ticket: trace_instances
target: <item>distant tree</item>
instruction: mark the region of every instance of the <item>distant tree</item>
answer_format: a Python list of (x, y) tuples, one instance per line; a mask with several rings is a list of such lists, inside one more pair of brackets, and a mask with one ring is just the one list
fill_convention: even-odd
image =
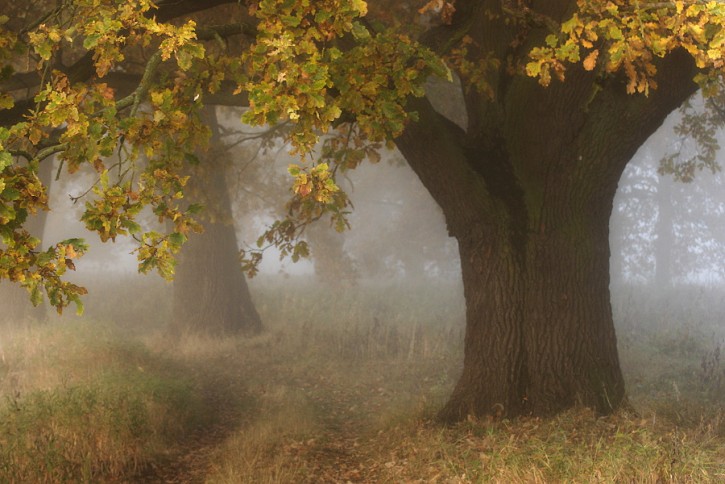
[(725, 234), (720, 230), (724, 223), (725, 203), (722, 199), (723, 173), (715, 173), (711, 176), (699, 177), (686, 183), (677, 182), (670, 175), (660, 176), (657, 171), (663, 159), (667, 162), (668, 154), (684, 142), (688, 142), (693, 150), (697, 145), (693, 139), (680, 140), (678, 136), (673, 137), (671, 122), (656, 138), (648, 140), (647, 146), (628, 166), (620, 182), (614, 207), (612, 239), (614, 252), (612, 257), (613, 273), (627, 280), (653, 284), (653, 289), (664, 289), (684, 282), (721, 280), (725, 269), (721, 259), (725, 246)]
[(673, 282), (673, 256), (675, 240), (675, 230), (673, 213), (674, 209), (670, 184), (666, 181), (658, 184), (656, 192), (657, 219), (655, 227), (655, 232), (656, 240), (654, 241), (655, 249), (655, 273), (654, 282), (657, 287), (665, 289), (670, 287)]
[[(76, 239), (60, 241), (42, 252), (23, 229), (27, 213), (47, 208), (44, 188), (36, 176), (39, 164), (56, 152), (70, 172), (89, 162), (102, 175), (82, 219), (105, 240), (132, 233), (139, 241), (140, 268), (172, 276), (172, 257), (197, 224), (182, 200), (188, 163), (209, 134), (198, 113), (205, 104), (249, 105), (242, 119), (258, 125), (288, 122), (287, 140), (301, 161), (291, 167), (293, 197), (287, 207), (287, 217), (272, 225), (260, 242), (274, 244), (294, 259), (308, 255), (309, 249), (299, 238), (305, 226), (324, 217), (340, 230), (347, 225), (348, 199), (334, 180), (393, 141), (443, 211), (449, 233), (458, 240), (467, 310), (466, 348), (462, 376), (440, 417), (453, 421), (469, 415), (550, 415), (579, 403), (608, 414), (626, 401), (610, 308), (608, 224), (617, 183), (628, 160), (662, 121), (700, 86), (708, 96), (719, 90), (725, 51), (725, 14), (719, 1), (632, 2), (625, 0), (557, 0), (537, 1), (473, 0), (410, 2), (368, 20), (365, 1), (239, 0), (101, 0), (93, 2), (73, 0), (49, 4), (42, 14), (0, 32), (0, 58), (4, 61), (0, 118), (0, 233), (4, 244), (0, 258), (0, 276), (22, 284), (38, 299), (43, 288), (52, 305), (60, 307), (77, 300), (84, 290), (60, 278), (86, 246)], [(425, 96), (425, 82), (432, 74), (450, 78), (449, 67), (464, 81), (465, 129), (437, 112)], [(419, 41), (401, 29), (386, 28), (385, 21), (420, 9), (426, 16)], [(141, 230), (134, 219), (145, 205), (174, 226), (170, 235)], [(223, 10), (224, 24), (212, 15), (199, 13), (216, 6)], [(247, 269), (254, 273), (260, 254), (248, 253)], [(111, 182), (107, 170), (119, 169), (120, 182)], [(321, 150), (314, 152), (322, 132), (329, 133)], [(143, 167), (134, 163), (142, 152), (150, 159)], [(106, 157), (118, 151), (122, 156), (110, 165)]]
[(322, 283), (334, 285), (354, 285), (358, 277), (358, 272), (354, 261), (344, 247), (345, 237), (321, 223), (311, 226), (306, 229), (304, 236), (311, 247), (311, 252), (310, 256), (314, 264), (315, 275)]
[(215, 335), (227, 335), (241, 332), (249, 334), (258, 333), (262, 327), (261, 320), (253, 303), (247, 282), (239, 262), (239, 250), (226, 180), (231, 162), (229, 151), (220, 138), (220, 129), (213, 109), (207, 109), (204, 119), (212, 134), (210, 150), (201, 155), (198, 166), (191, 167), (191, 178), (185, 189), (190, 197), (205, 205), (200, 218), (204, 231), (193, 236), (183, 246), (178, 256), (174, 284), (171, 326), (175, 333), (197, 333)]
[[(379, 163), (383, 166), (369, 166), (361, 168), (350, 174), (350, 190), (345, 186), (356, 208), (350, 218), (353, 229), (345, 233), (345, 246), (351, 258), (355, 260), (361, 274), (365, 277), (405, 277), (423, 282), (430, 277), (451, 273), (460, 275), (460, 263), (457, 259), (457, 249), (453, 240), (449, 238), (444, 230), (435, 229), (444, 225), (443, 216), (435, 202), (414, 175), (398, 153)], [(379, 236), (382, 229), (386, 237)], [(313, 252), (316, 246), (312, 243)]]

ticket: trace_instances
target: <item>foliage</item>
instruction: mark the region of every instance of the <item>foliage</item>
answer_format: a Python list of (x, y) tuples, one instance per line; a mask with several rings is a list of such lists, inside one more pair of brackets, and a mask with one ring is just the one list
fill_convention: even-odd
[[(367, 20), (368, 5), (362, 0), (269, 0), (241, 2), (220, 0), (192, 6), (163, 1), (73, 0), (56, 5), (38, 1), (44, 13), (24, 23), (8, 16), (0, 17), (0, 224), (0, 276), (24, 285), (36, 303), (44, 292), (59, 311), (86, 291), (61, 279), (65, 270), (74, 268), (73, 258), (85, 250), (81, 242), (64, 241), (43, 253), (23, 228), (27, 215), (48, 208), (46, 190), (37, 180), (38, 166), (56, 154), (69, 176), (87, 164), (98, 173), (98, 181), (87, 193), (82, 221), (104, 241), (130, 235), (138, 242), (137, 255), (141, 272), (155, 270), (168, 279), (174, 275), (173, 256), (191, 233), (201, 230), (192, 210), (199, 205), (182, 202), (186, 181), (184, 165), (194, 164), (209, 135), (198, 114), (205, 104), (223, 103), (249, 106), (242, 120), (255, 125), (289, 124), (289, 129), (280, 132), (301, 160), (290, 171), (293, 189), (285, 218), (270, 226), (247, 256), (246, 269), (253, 274), (265, 245), (275, 245), (294, 258), (306, 256), (309, 250), (299, 238), (307, 225), (328, 215), (338, 230), (346, 228), (350, 202), (335, 181), (338, 174), (358, 165), (363, 158), (377, 159), (376, 149), (393, 141), (417, 115), (406, 108), (408, 98), (425, 95), (425, 80), (432, 75), (450, 78), (449, 66), (489, 98), (495, 97), (494, 78), (502, 72), (510, 75), (525, 72), (545, 85), (554, 77), (564, 80), (567, 63), (580, 63), (603, 78), (622, 71), (627, 78), (627, 91), (647, 93), (656, 86), (657, 60), (682, 47), (702, 70), (696, 80), (712, 94), (719, 83), (725, 32), (725, 8), (718, 1), (680, 0), (674, 2), (578, 1), (576, 11), (561, 24), (517, 2), (505, 2), (500, 13), (486, 13), (520, 29), (511, 46), (520, 47), (533, 27), (547, 27), (551, 35), (535, 43), (526, 60), (497, 57), (500, 53), (484, 51), (466, 34), (472, 23), (457, 21), (471, 12), (466, 2), (421, 2), (417, 7), (423, 15), (438, 14), (452, 37), (432, 51), (401, 30)], [(160, 222), (171, 227), (167, 234), (143, 229), (137, 218), (149, 206)], [(220, 15), (199, 12), (228, 3)], [(322, 134), (328, 136), (320, 153), (314, 152)]]
[[(671, 174), (676, 180), (687, 183), (693, 181), (698, 172), (707, 169), (714, 174), (720, 171), (721, 167), (717, 160), (719, 145), (717, 138), (725, 120), (722, 104), (725, 93), (721, 90), (704, 99), (704, 106), (700, 109), (692, 102), (687, 102), (680, 108), (681, 120), (675, 128), (675, 133), (678, 137), (677, 149), (663, 157), (660, 161), (659, 174)], [(685, 140), (693, 140), (697, 146), (693, 153), (687, 153)]]
[[(181, 202), (187, 178), (181, 175), (185, 163), (197, 162), (196, 152), (209, 134), (197, 115), (205, 97), (217, 94), (225, 82), (232, 83), (239, 98), (245, 94), (250, 106), (243, 119), (252, 124), (273, 124), (286, 119), (294, 124), (287, 137), (299, 154), (307, 156), (321, 133), (340, 123), (343, 111), (356, 120), (359, 139), (388, 140), (400, 133), (411, 115), (403, 108), (408, 95), (423, 95), (423, 82), (431, 72), (444, 74), (446, 69), (433, 53), (401, 34), (370, 32), (360, 19), (368, 8), (363, 0), (314, 2), (261, 1), (239, 9), (239, 16), (252, 25), (257, 37), (240, 53), (221, 46), (244, 28), (237, 23), (215, 29), (197, 27), (195, 21), (173, 22), (156, 20), (158, 12), (174, 18), (173, 6), (156, 6), (147, 0), (126, 1), (66, 2), (34, 24), (0, 31), (0, 57), (4, 63), (2, 109), (12, 111), (0, 132), (3, 244), (0, 276), (22, 283), (34, 294), (42, 287), (59, 310), (85, 290), (60, 281), (63, 269), (74, 267), (59, 255), (67, 244), (57, 247), (50, 261), (35, 250), (38, 243), (21, 229), (28, 212), (47, 209), (45, 188), (37, 182), (38, 164), (56, 153), (70, 175), (86, 163), (99, 173), (99, 181), (88, 194), (82, 221), (105, 242), (125, 234), (138, 240), (139, 271), (157, 270), (167, 279), (173, 275), (173, 257), (189, 234), (201, 228)], [(273, 227), (262, 239), (279, 244), (287, 241), (290, 253), (300, 257), (306, 253), (303, 245), (295, 243), (298, 229), (329, 210), (342, 228), (347, 200), (339, 191), (326, 163), (304, 164), (295, 170), (295, 199), (289, 205), (290, 218)], [(147, 205), (161, 221), (174, 226), (169, 234), (144, 231), (136, 218)], [(14, 77), (32, 74), (37, 78), (37, 91), (28, 96), (12, 88)], [(81, 77), (61, 67), (70, 56), (76, 67), (91, 68), (94, 74)], [(131, 74), (131, 94), (119, 94), (129, 88), (114, 81), (117, 71)], [(30, 70), (15, 72), (24, 56), (30, 59)]]
[(582, 63), (585, 70), (592, 71), (597, 69), (605, 75), (623, 71), (628, 79), (627, 92), (647, 93), (658, 85), (653, 77), (657, 74), (656, 58), (661, 58), (680, 48), (691, 54), (698, 68), (711, 70), (698, 75), (697, 80), (704, 88), (712, 86), (722, 68), (725, 52), (725, 6), (716, 1), (680, 0), (672, 2), (632, 2), (621, 0), (599, 1), (577, 0), (578, 10), (555, 31), (546, 37), (545, 46), (535, 48), (531, 53), (532, 61), (526, 65), (527, 74), (538, 77), (542, 85), (548, 85), (553, 76), (563, 81), (565, 77), (566, 63)]

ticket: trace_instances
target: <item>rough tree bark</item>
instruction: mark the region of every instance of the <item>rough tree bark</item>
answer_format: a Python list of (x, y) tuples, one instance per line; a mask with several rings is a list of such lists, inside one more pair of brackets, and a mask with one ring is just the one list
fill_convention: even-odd
[(202, 199), (206, 207), (203, 220), (204, 233), (191, 235), (178, 256), (173, 295), (172, 326), (174, 332), (188, 332), (220, 336), (237, 333), (255, 334), (259, 332), (263, 326), (252, 300), (248, 285), (239, 261), (239, 251), (232, 216), (225, 174), (225, 151), (222, 146), (215, 146), (219, 141), (219, 131), (213, 108), (209, 108), (206, 113), (212, 132), (211, 149), (203, 154), (202, 161), (187, 185), (187, 192), (197, 199)]
[[(443, 420), (455, 421), (469, 414), (511, 416), (524, 414), (549, 415), (580, 403), (605, 414), (612, 411), (626, 401), (610, 305), (608, 225), (617, 184), (625, 165), (648, 136), (659, 127), (666, 116), (694, 91), (692, 66), (686, 56), (676, 55), (660, 66), (659, 89), (647, 98), (627, 96), (622, 78), (601, 79), (596, 92), (594, 75), (574, 69), (567, 72), (567, 81), (543, 89), (534, 80), (502, 73), (494, 80), (495, 100), (491, 101), (473, 92), (467, 95), (468, 127), (465, 131), (435, 112), (426, 99), (412, 103), (421, 118), (397, 140), (398, 147), (443, 210), (450, 234), (458, 240), (467, 308), (464, 369), (454, 393), (440, 415)], [(478, 44), (505, 60), (513, 34), (503, 22), (490, 21), (485, 9), (500, 10), (500, 2), (458, 2), (459, 14), (476, 26), (470, 32)], [(539, 12), (559, 19), (573, 1), (536, 2)], [(522, 53), (543, 39), (544, 32), (531, 32)]]

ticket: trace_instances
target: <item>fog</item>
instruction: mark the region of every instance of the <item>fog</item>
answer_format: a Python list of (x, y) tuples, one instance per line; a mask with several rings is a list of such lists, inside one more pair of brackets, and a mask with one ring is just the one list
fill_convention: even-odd
[[(671, 175), (657, 173), (662, 159), (674, 153), (683, 159), (697, 154), (698, 144), (675, 130), (681, 115), (676, 111), (639, 151), (624, 171), (613, 207), (610, 228), (612, 302), (619, 325), (625, 318), (618, 309), (626, 305), (650, 306), (651, 301), (671, 300), (673, 295), (696, 292), (704, 297), (717, 299), (725, 283), (725, 204), (722, 172), (702, 171), (689, 183), (675, 181)], [(305, 236), (312, 248), (311, 257), (294, 264), (273, 247), (266, 251), (258, 279), (296, 279), (313, 281), (331, 291), (353, 285), (390, 284), (413, 291), (424, 284), (434, 287), (440, 284), (455, 290), (456, 296), (450, 303), (461, 306), (456, 311), (461, 319), (464, 306), (456, 241), (448, 236), (442, 213), (398, 151), (382, 149), (379, 163), (364, 162), (338, 179), (341, 186), (349, 195), (353, 208), (349, 216), (351, 229), (338, 234), (324, 218), (307, 229)], [(285, 215), (284, 205), (290, 194), (287, 166), (298, 160), (287, 154), (289, 148), (275, 139), (262, 137), (263, 129), (246, 127), (242, 133), (235, 126), (241, 112), (226, 108), (219, 113), (226, 130), (223, 141), (233, 147), (228, 149), (228, 183), (239, 248), (251, 248), (266, 226)], [(95, 183), (95, 175), (88, 173), (68, 179), (61, 176), (52, 183), (51, 206), (43, 239), (47, 242), (85, 234), (92, 249), (77, 265), (78, 272), (69, 276), (78, 281), (101, 281), (127, 280), (134, 284), (158, 286), (168, 297), (172, 285), (151, 274), (144, 282), (136, 275), (135, 242), (127, 238), (103, 245), (94, 234), (87, 234), (78, 219), (85, 199), (79, 197)], [(462, 126), (466, 121), (460, 114), (461, 98), (452, 97), (450, 87), (436, 82), (429, 88), (438, 109)], [(714, 301), (700, 301), (698, 320), (718, 321), (723, 309)], [(694, 109), (701, 109), (701, 100), (694, 100)], [(249, 282), (253, 293), (258, 282), (253, 279)], [(146, 216), (147, 225), (153, 225), (152, 217)], [(390, 308), (390, 318), (395, 316), (396, 308)], [(662, 314), (654, 319), (667, 319)], [(89, 311), (98, 311), (90, 304)]]
[[(114, 396), (120, 384), (143, 389), (139, 375), (156, 378), (170, 375), (190, 381), (181, 394), (198, 399), (190, 404), (175, 394), (162, 397), (218, 419), (216, 426), (194, 427), (199, 441), (178, 451), (192, 469), (197, 448), (214, 448), (226, 464), (212, 465), (220, 482), (239, 482), (265, 468), (270, 482), (296, 482), (297, 474), (283, 474), (283, 464), (301, 459), (314, 476), (327, 475), (318, 467), (326, 463), (353, 480), (357, 467), (359, 435), (396, 435), (402, 442), (409, 438), (405, 425), (429, 421), (451, 393), (462, 367), (465, 324), (465, 305), (457, 243), (448, 235), (443, 214), (399, 153), (385, 150), (377, 163), (366, 162), (339, 177), (340, 186), (349, 194), (354, 210), (349, 214), (350, 229), (338, 234), (324, 218), (303, 232), (311, 247), (311, 257), (295, 264), (272, 249), (266, 252), (258, 275), (247, 282), (264, 328), (261, 334), (216, 338), (173, 329), (174, 282), (137, 274), (133, 240), (120, 238), (114, 243), (101, 244), (95, 235), (85, 234), (92, 250), (75, 263), (77, 270), (68, 277), (89, 288), (84, 316), (45, 314), (46, 324), (5, 324), (0, 337), (0, 395), (23, 395), (52, 388), (70, 388), (99, 371), (134, 376), (132, 384), (113, 382)], [(677, 426), (707, 421), (722, 432), (722, 420), (704, 418), (722, 407), (725, 378), (719, 355), (725, 340), (725, 297), (725, 193), (722, 173), (701, 172), (689, 183), (675, 182), (671, 176), (658, 174), (659, 160), (675, 151), (686, 157), (696, 147), (675, 134), (676, 112), (630, 161), (620, 182), (611, 217), (611, 297), (621, 360), (630, 399), (654, 425), (655, 416), (672, 414)], [(261, 130), (231, 131), (239, 111), (227, 110), (219, 113), (225, 127), (225, 163), (233, 224), (239, 249), (253, 247), (266, 226), (285, 215), (291, 182), (286, 167), (296, 161), (280, 141), (260, 138)], [(78, 220), (85, 199), (73, 200), (92, 186), (96, 175), (87, 173), (67, 181), (63, 176), (52, 182), (51, 207), (43, 238), (46, 243), (86, 233)], [(141, 470), (144, 480), (173, 482), (190, 470), (171, 464)], [(161, 412), (150, 420), (164, 425), (151, 433), (161, 435), (183, 419), (165, 406), (154, 403)], [(385, 468), (395, 468), (398, 461), (386, 455)], [(142, 223), (153, 228), (155, 220), (146, 213)], [(460, 113), (444, 102), (441, 111)], [(199, 305), (208, 288), (199, 288)], [(70, 337), (55, 332), (68, 327)], [(43, 364), (35, 368), (30, 354)]]
[[(674, 153), (681, 158), (693, 156), (698, 148), (695, 142), (675, 133), (681, 115), (676, 111), (638, 152), (624, 171), (613, 207), (610, 228), (612, 297), (614, 308), (621, 306), (621, 299), (666, 297), (679, 290), (715, 293), (725, 285), (725, 204), (722, 172), (702, 171), (689, 183), (676, 182), (670, 174), (658, 174), (661, 159)], [(351, 229), (338, 234), (324, 218), (308, 229), (305, 237), (312, 247), (312, 256), (297, 263), (281, 257), (275, 248), (268, 249), (259, 270), (263, 278), (302, 278), (333, 286), (339, 282), (367, 284), (382, 281), (402, 286), (410, 283), (455, 284), (461, 302), (460, 264), (455, 240), (448, 236), (441, 211), (396, 150), (383, 150), (379, 163), (365, 163), (341, 177), (339, 183), (349, 195), (354, 208), (349, 216)], [(297, 160), (287, 154), (288, 147), (273, 140), (244, 140), (261, 131), (247, 126), (243, 133), (232, 131), (240, 112), (226, 108), (221, 115), (229, 131), (224, 141), (237, 146), (229, 150), (229, 189), (232, 194), (235, 225), (239, 248), (255, 247), (256, 239), (266, 226), (285, 214), (284, 205), (290, 194), (287, 166)], [(78, 272), (69, 276), (79, 280), (109, 277), (113, 274), (121, 274), (133, 281), (136, 268), (133, 240), (121, 238), (114, 243), (102, 244), (94, 234), (87, 234), (79, 221), (84, 199), (74, 198), (86, 192), (95, 181), (93, 174), (87, 173), (69, 180), (62, 177), (52, 183), (51, 207), (43, 239), (47, 242), (85, 234), (92, 249), (77, 265)], [(451, 91), (445, 85), (431, 84), (431, 91), (439, 101), (436, 107), (462, 126), (466, 119), (459, 116), (461, 99), (449, 99)], [(716, 305), (705, 319), (716, 319), (720, 308)], [(168, 286), (152, 275), (154, 282)]]

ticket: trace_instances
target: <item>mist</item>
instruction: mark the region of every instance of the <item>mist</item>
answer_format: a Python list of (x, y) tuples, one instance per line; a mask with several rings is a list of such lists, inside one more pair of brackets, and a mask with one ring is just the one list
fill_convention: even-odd
[[(349, 229), (338, 233), (325, 218), (309, 226), (302, 237), (310, 244), (311, 255), (294, 264), (273, 248), (266, 252), (258, 274), (246, 282), (264, 329), (259, 334), (209, 334), (190, 327), (174, 329), (174, 283), (153, 274), (137, 275), (134, 240), (103, 244), (92, 235), (85, 235), (93, 249), (76, 264), (70, 279), (89, 288), (84, 315), (56, 314), (50, 308), (39, 323), (31, 316), (4, 323), (0, 343), (0, 393), (21, 406), (26, 395), (59, 399), (69, 414), (92, 401), (138, 409), (141, 429), (128, 439), (171, 450), (166, 462), (151, 451), (114, 443), (114, 425), (133, 426), (124, 416), (101, 414), (89, 424), (87, 439), (111, 443), (78, 451), (102, 453), (107, 473), (148, 481), (289, 482), (311, 480), (375, 482), (377, 478), (405, 479), (423, 462), (434, 462), (441, 446), (430, 422), (452, 391), (462, 368), (466, 310), (457, 242), (449, 236), (442, 212), (398, 152), (385, 150), (377, 163), (366, 162), (338, 178), (353, 203)], [(725, 371), (719, 356), (725, 338), (723, 290), (725, 283), (725, 202), (722, 173), (701, 173), (689, 184), (658, 173), (659, 162), (679, 141), (672, 130), (678, 121), (676, 112), (629, 164), (619, 184), (611, 219), (611, 302), (629, 397), (649, 429), (660, 416), (669, 416), (673, 428), (704, 432), (697, 422), (707, 421), (714, 435), (723, 435), (722, 423), (715, 418), (725, 402)], [(222, 157), (230, 203), (227, 223), (232, 224), (239, 249), (254, 247), (264, 228), (285, 215), (290, 183), (288, 147), (275, 140), (248, 141), (262, 132), (247, 126), (242, 133), (231, 131), (240, 111), (220, 110)], [(43, 241), (56, 241), (86, 232), (78, 220), (85, 198), (72, 201), (93, 186), (94, 174), (54, 181)], [(56, 423), (52, 415), (35, 415), (40, 439), (60, 439), (49, 430)], [(489, 445), (502, 445), (510, 429), (488, 422)], [(51, 388), (87, 389), (89, 395), (74, 403)], [(22, 475), (32, 476), (36, 454), (30, 453)], [(155, 218), (148, 213), (144, 223), (153, 228)]]

